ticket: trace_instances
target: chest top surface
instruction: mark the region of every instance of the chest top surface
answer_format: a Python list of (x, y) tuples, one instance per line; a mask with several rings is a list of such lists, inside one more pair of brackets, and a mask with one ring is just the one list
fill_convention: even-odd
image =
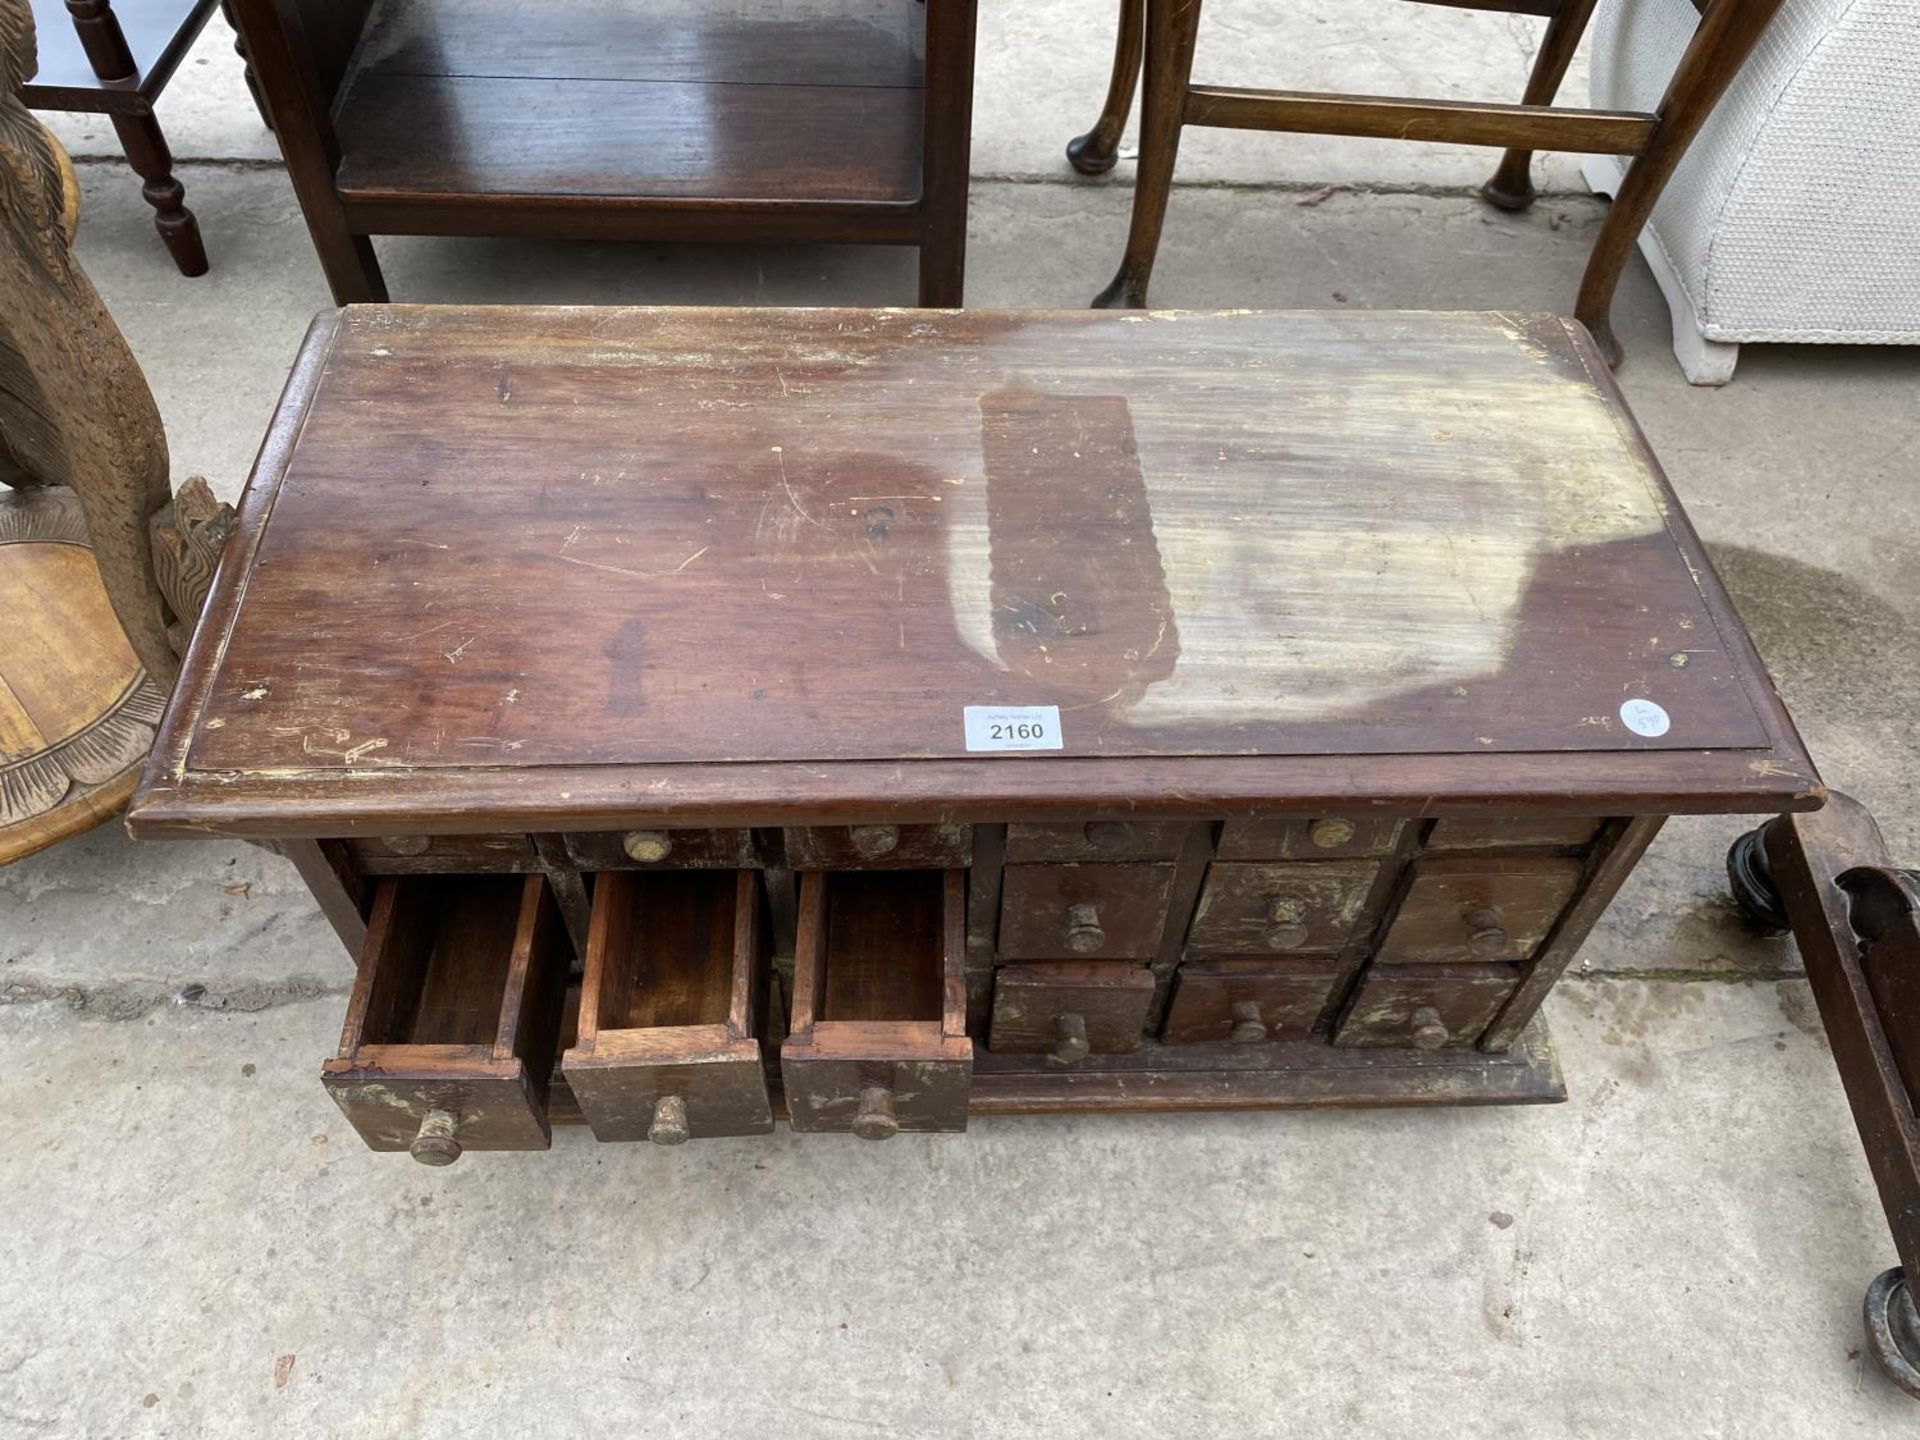
[[(712, 808), (754, 784), (770, 805), (924, 784), (974, 799), (1033, 800), (1087, 783), (1113, 791), (1127, 762), (1146, 793), (1246, 800), (1369, 790), (1368, 765), (1433, 798), (1608, 787), (1663, 796), (1676, 808), (1786, 808), (1813, 803), (1818, 781), (1669, 488), (1585, 337), (1555, 317), (1421, 313), (1097, 313), (363, 307), (320, 319), (289, 384), (135, 813), (135, 826), (223, 825), (243, 812), (395, 819), (487, 803), (530, 814)], [(1060, 749), (1042, 754), (969, 754), (966, 706), (1058, 707)]]

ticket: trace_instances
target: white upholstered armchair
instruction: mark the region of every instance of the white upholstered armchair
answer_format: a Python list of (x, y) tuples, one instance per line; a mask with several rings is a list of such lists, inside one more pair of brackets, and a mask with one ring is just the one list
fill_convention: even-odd
[[(1731, 378), (1742, 342), (1920, 344), (1920, 0), (1788, 0), (1670, 182), (1639, 242), (1672, 308), (1675, 353), (1693, 384), (1721, 384)], [(1699, 18), (1691, 0), (1603, 0), (1592, 35), (1592, 102), (1597, 108), (1652, 109)], [(1594, 157), (1584, 167), (1590, 185), (1611, 195), (1623, 168), (1614, 157)]]

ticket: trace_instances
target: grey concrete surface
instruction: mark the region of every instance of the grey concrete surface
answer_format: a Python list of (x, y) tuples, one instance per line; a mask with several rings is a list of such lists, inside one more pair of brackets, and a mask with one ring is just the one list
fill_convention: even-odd
[(128, 1024), (76, 1019), (53, 1007), (0, 1008), (0, 1142), (12, 1220), (0, 1230), (9, 1320), (0, 1335), (0, 1427), (10, 1434), (113, 1436), (1329, 1436), (1906, 1436), (1915, 1414), (1857, 1353), (1859, 1288), (1886, 1259), (1886, 1240), (1801, 986), (1580, 983), (1552, 1006), (1576, 1099), (1536, 1110), (978, 1121), (966, 1137), (902, 1137), (882, 1147), (839, 1136), (712, 1141), (668, 1153), (562, 1132), (551, 1154), (475, 1156), (441, 1173), (364, 1152), (317, 1092), (312, 1061), (334, 1038), (337, 1003), (305, 1001), (243, 1016), (170, 1009)]
[[(1727, 908), (1718, 865), (1739, 818), (1671, 824), (1550, 1007), (1573, 1100), (1544, 1110), (981, 1122), (966, 1139), (720, 1141), (665, 1154), (564, 1133), (549, 1156), (476, 1156), (442, 1173), (363, 1151), (314, 1079), (334, 1040), (350, 966), (282, 861), (235, 843), (131, 844), (112, 826), (0, 872), (0, 1436), (535, 1435), (1452, 1435), (1518, 1428), (1534, 1436), (1870, 1436), (1912, 1433), (1920, 1415), (1859, 1356), (1858, 1297), (1892, 1252), (1791, 946), (1746, 935)], [(1874, 806), (1898, 852), (1920, 860), (1919, 589), (1920, 353), (1751, 347), (1728, 390), (1690, 390), (1669, 358), (1659, 294), (1636, 264), (1621, 293), (1625, 387), (1831, 781)], [(1163, 305), (1567, 308), (1602, 208), (1560, 193), (1523, 218), (1492, 214), (1467, 196), (1481, 152), (1226, 136), (1260, 150), (1190, 148), (1154, 291)], [(177, 465), (236, 495), (306, 320), (328, 300), (285, 181), (249, 107), (223, 35), (210, 33), (164, 103), (215, 269), (200, 282), (177, 278), (98, 122), (67, 118), (87, 197), (79, 252), (154, 384)], [(1109, 276), (1126, 228), (1126, 182), (1074, 183), (1056, 157), (1097, 99), (1111, 29), (1107, 0), (1020, 7), (990, 0), (984, 14), (969, 298), (977, 305), (1081, 305)], [(914, 266), (903, 252), (412, 241), (380, 242), (396, 295), (415, 300), (908, 303)], [(1521, 22), (1388, 4), (1213, 5), (1225, 81), (1389, 87), (1422, 80), (1434, 93), (1519, 92)]]

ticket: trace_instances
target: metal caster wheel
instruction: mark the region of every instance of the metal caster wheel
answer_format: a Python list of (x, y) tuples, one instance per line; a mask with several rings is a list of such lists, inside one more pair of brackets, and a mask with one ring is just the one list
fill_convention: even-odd
[(1867, 1290), (1862, 1314), (1868, 1348), (1886, 1377), (1908, 1395), (1920, 1400), (1920, 1313), (1902, 1267), (1897, 1266), (1882, 1273)]
[(1749, 928), (1762, 936), (1781, 936), (1790, 933), (1790, 926), (1783, 902), (1769, 869), (1762, 841), (1762, 829), (1754, 829), (1737, 838), (1729, 848), (1726, 864), (1730, 892), (1736, 907)]

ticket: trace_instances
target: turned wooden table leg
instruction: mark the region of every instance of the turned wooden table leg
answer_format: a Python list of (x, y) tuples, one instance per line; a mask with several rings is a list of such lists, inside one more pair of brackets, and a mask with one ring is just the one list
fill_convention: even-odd
[(1145, 77), (1139, 159), (1130, 232), (1121, 267), (1112, 282), (1093, 302), (1093, 308), (1143, 308), (1162, 231), (1182, 128), (1202, 0), (1146, 0)]
[(137, 115), (114, 115), (110, 118), (131, 167), (143, 178), (142, 194), (155, 212), (155, 227), (183, 276), (203, 276), (210, 267), (196, 218), (184, 204), (184, 187), (173, 173), (173, 158), (156, 118), (150, 111)]
[[(173, 158), (150, 107), (137, 114), (110, 116), (130, 165), (143, 180), (143, 195), (156, 212), (155, 226), (182, 274), (191, 277), (204, 275), (209, 267), (196, 219), (183, 204), (184, 188), (172, 173)], [(136, 93), (140, 80), (139, 68), (109, 0), (66, 0), (66, 6), (91, 69), (104, 86)]]
[(1589, 260), (1576, 300), (1575, 317), (1589, 329), (1609, 363), (1617, 366), (1622, 355), (1611, 325), (1611, 305), (1622, 268), (1663, 190), (1700, 129), (1781, 6), (1784, 0), (1713, 0), (1682, 56), (1659, 108), (1657, 126), (1647, 146), (1627, 170)]
[(1102, 110), (1094, 128), (1070, 141), (1065, 150), (1071, 166), (1081, 174), (1098, 175), (1111, 171), (1117, 162), (1119, 145), (1133, 102), (1141, 68), (1145, 33), (1145, 0), (1120, 0), (1118, 32), (1109, 89)]
[[(1552, 105), (1595, 7), (1596, 0), (1564, 0), (1559, 10), (1550, 17), (1521, 102), (1530, 105)], [(1529, 207), (1536, 198), (1531, 176), (1532, 150), (1507, 149), (1494, 175), (1480, 190), (1488, 202), (1503, 210), (1520, 211)]]

